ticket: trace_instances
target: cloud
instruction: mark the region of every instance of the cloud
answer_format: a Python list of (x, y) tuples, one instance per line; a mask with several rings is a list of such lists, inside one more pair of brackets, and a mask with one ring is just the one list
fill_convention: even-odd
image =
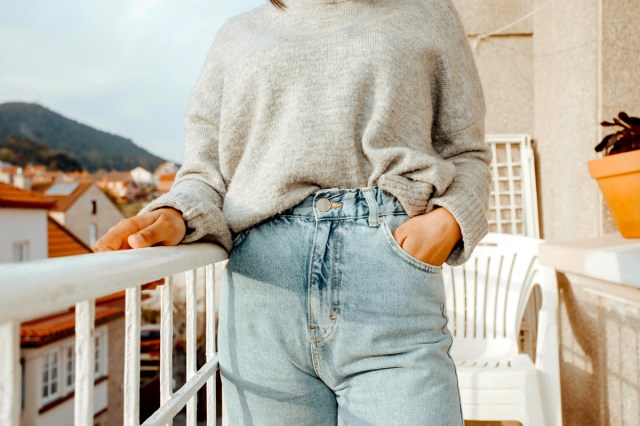
[(132, 139), (138, 144), (157, 154), (176, 161), (181, 161), (183, 146), (183, 116), (191, 91), (217, 29), (229, 17), (263, 4), (267, 0), (249, 0), (226, 2), (219, 0), (188, 0), (179, 2), (166, 0), (120, 0), (116, 2), (103, 2), (80, 0), (32, 0), (10, 2), (0, 15), (0, 95), (0, 101), (36, 101), (74, 119)]

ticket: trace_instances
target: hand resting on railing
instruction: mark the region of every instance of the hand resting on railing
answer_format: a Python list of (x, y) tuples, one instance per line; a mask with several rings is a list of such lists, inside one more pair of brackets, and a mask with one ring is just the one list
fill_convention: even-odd
[(93, 247), (94, 252), (150, 247), (154, 245), (162, 245), (173, 246), (179, 244), (186, 232), (186, 225), (180, 211), (170, 207), (163, 207), (156, 210), (121, 220), (114, 226), (109, 229), (106, 234), (96, 241)]
[[(96, 241), (93, 247), (93, 252), (100, 252), (150, 247), (156, 245), (175, 246), (182, 240), (186, 232), (186, 225), (180, 211), (170, 207), (159, 208), (159, 209), (132, 217), (123, 219), (108, 230), (106, 234)], [(163, 283), (163, 279), (143, 285), (143, 290), (150, 290)]]

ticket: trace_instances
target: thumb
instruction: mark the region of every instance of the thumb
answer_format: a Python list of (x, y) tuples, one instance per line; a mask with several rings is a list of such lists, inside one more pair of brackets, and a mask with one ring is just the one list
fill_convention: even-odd
[(127, 240), (131, 248), (137, 248), (150, 247), (164, 239), (165, 230), (157, 221), (152, 224), (136, 233), (130, 235)]

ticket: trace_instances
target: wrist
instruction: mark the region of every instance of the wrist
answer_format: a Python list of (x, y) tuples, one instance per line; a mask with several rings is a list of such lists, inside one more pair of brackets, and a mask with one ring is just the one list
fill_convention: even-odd
[(462, 238), (462, 232), (461, 228), (459, 224), (451, 212), (442, 206), (436, 206), (433, 211), (437, 213), (442, 219), (443, 226), (444, 226), (448, 234), (458, 243)]

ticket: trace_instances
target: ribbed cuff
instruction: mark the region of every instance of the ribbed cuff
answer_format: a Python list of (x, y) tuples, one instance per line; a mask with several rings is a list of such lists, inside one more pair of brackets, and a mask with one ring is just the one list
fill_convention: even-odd
[(387, 175), (383, 174), (379, 178), (377, 182), (378, 187), (394, 195), (398, 200), (407, 214), (411, 217), (425, 213), (425, 209), (432, 193), (434, 188), (432, 184), (425, 182), (419, 182), (411, 180), (403, 176), (395, 175)]
[(187, 228), (185, 235), (179, 244), (200, 241), (205, 241), (217, 243), (224, 247), (226, 251), (230, 252), (233, 246), (231, 233), (222, 212), (218, 206), (202, 193), (203, 189), (200, 185), (207, 185), (198, 181), (182, 181), (179, 187), (174, 186), (170, 191), (153, 200), (139, 211), (138, 215), (165, 207), (171, 207), (181, 212)]

